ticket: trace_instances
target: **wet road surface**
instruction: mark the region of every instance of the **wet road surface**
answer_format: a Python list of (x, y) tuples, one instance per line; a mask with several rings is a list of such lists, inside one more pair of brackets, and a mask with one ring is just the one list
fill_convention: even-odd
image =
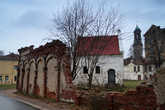
[(14, 99), (10, 98), (9, 97), (0, 95), (0, 110), (39, 110), (37, 109), (36, 109), (26, 104), (20, 102)]

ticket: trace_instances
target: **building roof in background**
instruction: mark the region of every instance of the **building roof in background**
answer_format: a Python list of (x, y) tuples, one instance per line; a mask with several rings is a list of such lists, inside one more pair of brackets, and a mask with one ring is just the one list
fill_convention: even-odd
[(99, 36), (83, 37), (79, 37), (78, 40), (77, 49), (79, 57), (80, 56), (95, 55), (119, 55), (120, 53), (119, 45), (118, 36), (114, 35), (116, 36)]
[(152, 24), (150, 28), (145, 32), (144, 37), (146, 37), (148, 33), (149, 35), (151, 31), (152, 33), (153, 30), (157, 30), (161, 31), (165, 33), (165, 28), (161, 28), (160, 26), (155, 26), (157, 25)]
[(132, 63), (136, 65), (142, 65), (146, 64), (146, 60), (143, 58), (140, 60), (136, 60), (131, 57), (127, 57), (129, 58), (124, 59), (124, 65), (128, 65), (128, 64)]
[(124, 59), (124, 65), (126, 65), (130, 64), (133, 59), (134, 58), (129, 57), (129, 58)]
[(11, 53), (9, 54), (4, 56), (0, 56), (0, 60), (13, 61), (17, 61), (19, 56), (17, 54)]

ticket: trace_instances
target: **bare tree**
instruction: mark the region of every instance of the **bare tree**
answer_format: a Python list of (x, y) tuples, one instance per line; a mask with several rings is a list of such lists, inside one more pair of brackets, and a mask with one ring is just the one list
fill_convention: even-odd
[(84, 3), (86, 2), (82, 0), (78, 0), (80, 1), (75, 2), (72, 6), (67, 8), (62, 11), (61, 15), (56, 16), (54, 20), (56, 30), (59, 31), (54, 35), (58, 36), (58, 38), (66, 43), (69, 47), (69, 51), (71, 56), (72, 68), (72, 76), (74, 80), (77, 74), (79, 61), (79, 57), (77, 55), (76, 50), (77, 44), (77, 40), (78, 36), (82, 36), (87, 35), (88, 31), (89, 31), (88, 29), (94, 20), (94, 17), (92, 13), (93, 13), (91, 9)]
[[(103, 6), (96, 9), (89, 6), (86, 0), (78, 0), (71, 6), (63, 10), (61, 14), (55, 16), (54, 20), (54, 24), (56, 31), (54, 32), (56, 36), (57, 37), (68, 45), (70, 54), (71, 55), (72, 69), (72, 74), (73, 80), (74, 80), (77, 74), (81, 69), (81, 67), (79, 67), (81, 57), (78, 55), (77, 48), (79, 44), (78, 42), (78, 38), (81, 37), (88, 36), (97, 37), (101, 35), (105, 36), (108, 35), (117, 34), (117, 33), (120, 28), (121, 15), (113, 8), (110, 10), (105, 10)], [(93, 55), (93, 56), (87, 53), (86, 54), (85, 56), (84, 56), (86, 64), (88, 67), (90, 71), (88, 74), (89, 78), (89, 85), (91, 85), (94, 70), (98, 62), (99, 56), (100, 55)], [(95, 46), (97, 42), (94, 41), (92, 45)], [(100, 39), (96, 39), (96, 41), (98, 40)], [(89, 48), (92, 49), (92, 47)], [(103, 46), (102, 49), (104, 48)]]

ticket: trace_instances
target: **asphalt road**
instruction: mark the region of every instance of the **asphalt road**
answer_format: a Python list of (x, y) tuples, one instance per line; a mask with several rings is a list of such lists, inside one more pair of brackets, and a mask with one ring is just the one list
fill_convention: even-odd
[(20, 102), (14, 99), (10, 98), (9, 97), (0, 95), (0, 110), (39, 110), (37, 109), (36, 109), (26, 104)]

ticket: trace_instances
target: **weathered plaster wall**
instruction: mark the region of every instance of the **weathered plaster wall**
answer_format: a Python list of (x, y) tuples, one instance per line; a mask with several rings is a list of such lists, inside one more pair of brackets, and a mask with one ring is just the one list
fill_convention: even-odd
[(53, 58), (50, 60), (49, 61), (47, 65), (48, 69), (48, 74), (47, 75), (48, 79), (47, 84), (48, 97), (51, 97), (53, 94), (56, 98), (57, 92), (57, 87), (58, 75), (56, 74), (58, 74), (57, 59)]
[(39, 61), (38, 66), (38, 73), (37, 84), (39, 87), (40, 88), (39, 92), (39, 96), (44, 97), (44, 63), (43, 59)]
[(27, 63), (25, 66), (25, 71), (23, 83), (23, 92), (27, 92), (27, 85), (28, 73), (29, 65)]
[(33, 94), (34, 85), (35, 71), (35, 65), (33, 61), (30, 66), (30, 70), (29, 81), (29, 94)]
[(21, 64), (19, 68), (20, 73), (19, 78), (17, 75), (17, 79), (19, 79), (19, 82), (17, 82), (18, 84), (17, 83), (18, 89), (20, 89), (21, 91), (22, 79), (23, 73), (22, 72), (22, 68), (23, 68)]
[(125, 71), (124, 75), (124, 79), (127, 80), (138, 80), (138, 76), (140, 75), (142, 81), (144, 78), (144, 74), (137, 72), (139, 73), (133, 73), (135, 72), (131, 73), (126, 73)]
[[(138, 80), (138, 76), (140, 75), (142, 81), (144, 78), (144, 70), (143, 65), (135, 65), (136, 64), (131, 63), (129, 64), (124, 66), (124, 79), (129, 80)], [(134, 71), (134, 67), (136, 67), (136, 72)], [(139, 72), (138, 70), (138, 66), (139, 66), (140, 70)]]

